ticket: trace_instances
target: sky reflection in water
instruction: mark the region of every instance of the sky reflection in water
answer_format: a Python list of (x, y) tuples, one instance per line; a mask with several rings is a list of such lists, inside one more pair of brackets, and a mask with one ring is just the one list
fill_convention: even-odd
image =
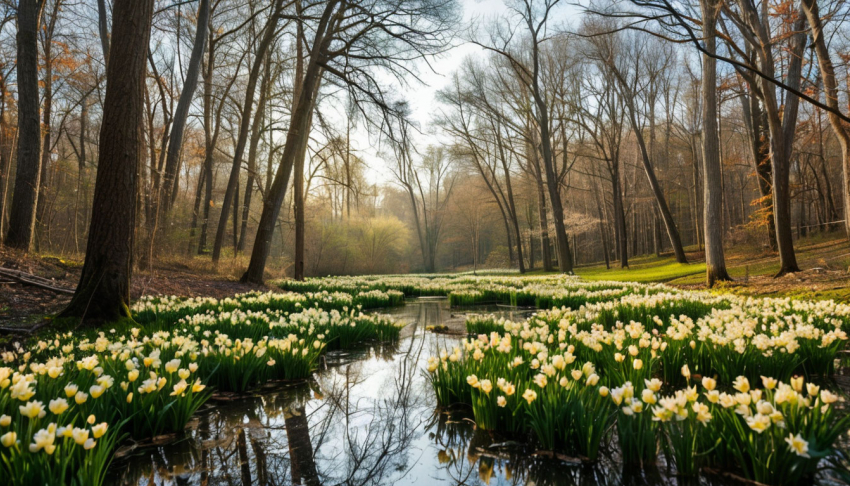
[[(475, 429), (467, 413), (435, 414), (435, 400), (424, 370), (427, 358), (441, 348), (454, 346), (460, 338), (424, 332), (425, 326), (452, 322), (457, 326), (462, 324), (461, 311), (449, 308), (446, 300), (422, 299), (388, 312), (410, 323), (398, 343), (330, 354), (313, 381), (296, 385), (271, 385), (252, 396), (226, 402), (215, 401), (196, 415), (186, 432), (163, 446), (137, 448), (113, 463), (106, 485), (335, 485), (365, 486), (378, 485), (581, 485), (686, 484), (660, 472), (632, 474), (610, 460), (594, 466), (570, 465), (558, 460), (538, 457), (518, 443)], [(478, 307), (474, 312), (497, 312), (518, 320), (528, 316), (529, 311)], [(691, 484), (722, 484), (715, 478), (703, 478)]]

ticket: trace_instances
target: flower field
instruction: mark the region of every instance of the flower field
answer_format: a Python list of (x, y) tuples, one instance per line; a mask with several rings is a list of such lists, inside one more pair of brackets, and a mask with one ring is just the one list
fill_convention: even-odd
[(676, 290), (665, 286), (612, 282), (585, 282), (573, 277), (433, 275), (426, 276), (344, 277), (279, 282), (288, 293), (248, 293), (226, 299), (145, 297), (133, 306), (135, 327), (39, 336), (28, 343), (3, 352), (0, 368), (0, 473), (14, 484), (101, 484), (116, 447), (128, 440), (140, 441), (181, 430), (215, 392), (245, 392), (272, 380), (301, 380), (312, 376), (323, 352), (350, 348), (366, 341), (397, 341), (402, 326), (391, 318), (363, 310), (403, 305), (405, 297), (447, 297), (452, 305), (498, 304), (539, 308), (535, 314), (521, 322), (475, 313), (466, 318), (467, 339), (444, 339), (422, 371), (431, 385), (437, 406), (471, 409), (477, 428), (514, 439), (535, 449), (594, 462), (607, 457), (635, 470), (665, 464), (684, 477), (719, 470), (762, 484), (798, 484), (831, 469), (831, 476), (849, 477), (842, 437), (850, 428), (842, 393), (831, 378), (847, 342), (850, 307), (843, 303), (751, 298)]
[(616, 457), (629, 467), (646, 468), (659, 462), (659, 456), (681, 476), (694, 476), (702, 470), (732, 471), (735, 476), (765, 484), (799, 484), (826, 468), (845, 479), (850, 475), (839, 438), (850, 431), (850, 417), (844, 409), (842, 394), (831, 379), (841, 352), (846, 346), (850, 307), (843, 303), (751, 298), (674, 290), (665, 286), (612, 282), (585, 282), (574, 277), (464, 276), (432, 275), (425, 277), (344, 277), (280, 283), (282, 287), (294, 290), (356, 293), (371, 290), (397, 290), (408, 296), (447, 296), (452, 305), (499, 304), (537, 307), (541, 310), (523, 323), (481, 314), (466, 318), (468, 338), (452, 349), (442, 349), (430, 359), (427, 370), (439, 407), (468, 406), (479, 428), (529, 440), (541, 450), (562, 453), (593, 462), (603, 454)]
[(11, 484), (60, 484), (101, 485), (117, 444), (127, 439), (141, 440), (182, 430), (191, 417), (216, 391), (243, 392), (271, 380), (298, 380), (310, 377), (325, 350), (347, 348), (368, 340), (397, 340), (402, 325), (377, 314), (363, 314), (362, 309), (402, 304), (404, 296), (397, 292), (368, 291), (363, 293), (245, 294), (219, 301), (212, 299), (144, 298), (132, 308), (138, 326), (129, 329), (44, 335), (29, 343), (3, 352), (0, 370), (0, 477), (10, 478)]
[[(846, 461), (837, 439), (850, 430), (850, 416), (836, 404), (843, 399), (830, 381), (839, 353), (846, 346), (849, 306), (832, 302), (809, 302), (780, 299), (752, 299), (698, 293), (629, 287), (608, 293), (608, 299), (587, 299), (583, 305), (542, 310), (523, 323), (487, 316), (468, 317), (466, 330), (474, 337), (429, 359), (428, 371), (438, 404), (445, 407), (461, 404), (471, 407), (478, 428), (529, 438), (542, 450), (555, 451), (594, 462), (603, 454), (616, 455), (626, 466), (641, 468), (656, 464), (660, 454), (681, 475), (694, 475), (704, 469), (731, 471), (737, 476), (765, 484), (799, 484), (825, 467), (838, 469), (837, 474), (847, 477)], [(558, 292), (553, 289), (535, 293), (535, 299)], [(597, 292), (571, 292), (577, 299)]]

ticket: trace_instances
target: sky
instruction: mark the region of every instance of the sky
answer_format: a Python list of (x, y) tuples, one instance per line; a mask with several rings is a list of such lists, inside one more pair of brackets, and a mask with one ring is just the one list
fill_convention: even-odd
[[(453, 48), (431, 62), (431, 70), (424, 62), (420, 63), (419, 75), (424, 85), (413, 81), (400, 93), (408, 102), (412, 110), (412, 117), (420, 126), (423, 132), (415, 137), (418, 149), (424, 149), (428, 144), (440, 144), (440, 137), (430, 129), (430, 122), (439, 109), (439, 105), (436, 100), (436, 93), (450, 82), (451, 76), (461, 65), (466, 56), (485, 55), (485, 51), (477, 45), (457, 39)], [(371, 183), (380, 185), (393, 182), (393, 177), (386, 164), (377, 153), (377, 140), (364, 132), (357, 136), (356, 144), (359, 154), (367, 163), (366, 179)], [(472, 21), (482, 21), (507, 14), (508, 10), (503, 0), (459, 0), (463, 11), (463, 24), (467, 25)], [(553, 11), (548, 24), (553, 27), (570, 24), (579, 14), (577, 7), (563, 0)]]
[[(435, 94), (449, 83), (452, 73), (458, 69), (466, 57), (471, 55), (482, 54), (483, 50), (478, 46), (457, 39), (454, 47), (436, 59), (431, 61), (431, 69), (424, 62), (420, 63), (419, 74), (424, 84), (413, 81), (400, 93), (408, 102), (412, 111), (412, 117), (420, 126), (423, 131), (427, 132), (437, 104)], [(370, 137), (364, 132), (357, 137), (356, 144), (361, 156), (365, 159), (369, 167), (366, 172), (367, 180), (371, 183), (383, 184), (392, 182), (392, 174), (386, 170), (386, 164), (377, 154), (375, 137)], [(503, 0), (459, 0), (463, 10), (463, 23), (467, 24), (472, 20), (505, 13), (506, 9)], [(416, 137), (420, 148), (432, 143), (438, 143), (437, 135), (424, 133)]]

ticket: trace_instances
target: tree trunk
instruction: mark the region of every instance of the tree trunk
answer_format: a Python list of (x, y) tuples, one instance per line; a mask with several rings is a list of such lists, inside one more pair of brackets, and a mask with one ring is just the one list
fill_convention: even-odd
[(750, 86), (750, 95), (742, 98), (743, 113), (746, 119), (748, 131), (750, 138), (751, 151), (753, 156), (759, 190), (761, 197), (761, 204), (767, 223), (769, 248), (774, 251), (777, 249), (775, 227), (772, 202), (772, 165), (765, 130), (764, 114), (753, 91)]
[(233, 196), (238, 182), (241, 163), (248, 137), (248, 133), (251, 123), (254, 98), (257, 83), (266, 52), (274, 39), (282, 7), (282, 0), (275, 0), (274, 8), (264, 30), (263, 37), (258, 47), (253, 65), (249, 75), (241, 117), (239, 131), (234, 153), (234, 158), (225, 192), (220, 219), (216, 233), (213, 250), (212, 259), (213, 263), (217, 264), (220, 258), (221, 250), (224, 240), (230, 208), (233, 203)]
[(719, 151), (719, 137), (717, 127), (717, 109), (716, 60), (712, 57), (716, 52), (716, 15), (717, 11), (716, 0), (700, 0), (703, 22), (704, 41), (707, 54), (702, 55), (703, 78), (701, 87), (703, 115), (703, 162), (704, 182), (703, 186), (704, 208), (704, 228), (707, 277), (707, 284), (710, 288), (718, 281), (731, 280), (726, 269), (725, 257), (723, 248), (721, 175)]
[(258, 148), (263, 126), (267, 99), (270, 89), (270, 60), (267, 54), (261, 88), (260, 97), (257, 110), (253, 124), (249, 148), (247, 174), (248, 175), (245, 190), (242, 212), (242, 222), (237, 249), (238, 252), (243, 252), (245, 248), (250, 208), (254, 191), (253, 186), (255, 182), (256, 172), (256, 163)]
[(42, 0), (21, 0), (18, 7), (17, 18), (18, 25), (17, 40), (18, 126), (17, 169), (10, 211), (9, 227), (5, 242), (7, 246), (28, 252), (32, 246), (41, 175), (41, 127), (39, 117), (40, 108), (38, 70), (38, 33), (42, 9), (44, 4)]
[[(802, 0), (801, 4), (807, 20), (810, 26), (815, 52), (818, 58), (819, 67), (825, 90), (825, 99), (827, 106), (836, 111), (840, 111), (838, 100), (839, 96), (835, 70), (830, 57), (824, 34), (817, 1), (813, 0)], [(828, 118), (841, 148), (842, 158), (844, 213), (844, 226), (846, 234), (850, 238), (850, 136), (844, 123), (836, 113), (828, 112)]]
[(303, 159), (305, 155), (316, 97), (323, 73), (319, 57), (325, 52), (332, 37), (325, 33), (333, 31), (331, 17), (338, 4), (335, 0), (329, 0), (325, 7), (320, 24), (326, 29), (316, 33), (312, 49), (295, 107), (292, 113), (281, 160), (271, 186), (266, 194), (249, 265), (241, 280), (242, 282), (263, 283), (265, 265), (270, 251), (274, 229), (285, 194), (289, 179), (297, 158)]
[(161, 223), (166, 224), (166, 220), (171, 209), (173, 188), (178, 184), (179, 171), (178, 164), (182, 151), (183, 138), (190, 108), (197, 87), (201, 63), (206, 46), (206, 41), (212, 0), (200, 0), (198, 10), (196, 34), (185, 80), (175, 112), (169, 138), (164, 173), (155, 216)]
[(103, 50), (104, 60), (104, 64), (108, 71), (108, 61), (110, 38), (108, 19), (108, 15), (106, 7), (106, 0), (97, 0), (98, 4), (98, 26), (102, 50)]
[(110, 53), (111, 62), (107, 72), (107, 84), (99, 144), (99, 158), (92, 214), (85, 261), (79, 284), (72, 300), (60, 316), (78, 318), (82, 320), (106, 322), (131, 317), (129, 309), (138, 176), (138, 169), (143, 153), (143, 123), (146, 59), (149, 43), (154, 0), (116, 0), (114, 7), (114, 33)]
[[(659, 210), (660, 210), (666, 229), (678, 263), (688, 263), (677, 227), (676, 226), (660, 185), (655, 174), (645, 142), (636, 118), (635, 111), (632, 100), (626, 97), (628, 111), (630, 120), (640, 151), (642, 162)], [(621, 84), (625, 89), (625, 82)]]

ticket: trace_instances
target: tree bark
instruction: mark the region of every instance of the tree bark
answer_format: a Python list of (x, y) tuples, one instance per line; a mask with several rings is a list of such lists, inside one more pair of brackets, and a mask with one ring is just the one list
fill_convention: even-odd
[(98, 26), (102, 50), (103, 50), (104, 59), (104, 63), (108, 71), (108, 58), (110, 46), (110, 37), (108, 21), (108, 15), (106, 7), (106, 0), (97, 0), (98, 4)]
[(701, 88), (703, 115), (703, 162), (704, 182), (703, 186), (704, 210), (704, 228), (707, 275), (707, 286), (712, 287), (716, 282), (731, 280), (726, 269), (725, 256), (723, 247), (721, 174), (719, 150), (719, 137), (717, 127), (717, 107), (716, 60), (712, 57), (716, 52), (716, 26), (718, 7), (717, 0), (699, 0), (702, 13), (704, 42), (707, 53), (702, 55), (703, 78)]
[(18, 23), (17, 42), (18, 125), (17, 169), (10, 211), (9, 227), (5, 242), (7, 246), (28, 252), (32, 246), (41, 175), (41, 136), (38, 77), (38, 33), (41, 15), (44, 4), (43, 0), (21, 0), (18, 6), (17, 19)]
[(96, 322), (108, 322), (131, 317), (129, 310), (138, 177), (138, 169), (143, 153), (143, 123), (146, 59), (149, 43), (154, 0), (116, 0), (114, 7), (114, 34), (112, 39), (106, 91), (99, 143), (99, 160), (85, 263), (75, 295), (60, 316)]
[(248, 227), (248, 222), (256, 175), (256, 163), (258, 148), (265, 116), (267, 98), (270, 93), (270, 68), (271, 60), (267, 54), (261, 88), (260, 97), (252, 128), (248, 157), (247, 177), (242, 212), (242, 221), (237, 248), (237, 252), (244, 252)]

